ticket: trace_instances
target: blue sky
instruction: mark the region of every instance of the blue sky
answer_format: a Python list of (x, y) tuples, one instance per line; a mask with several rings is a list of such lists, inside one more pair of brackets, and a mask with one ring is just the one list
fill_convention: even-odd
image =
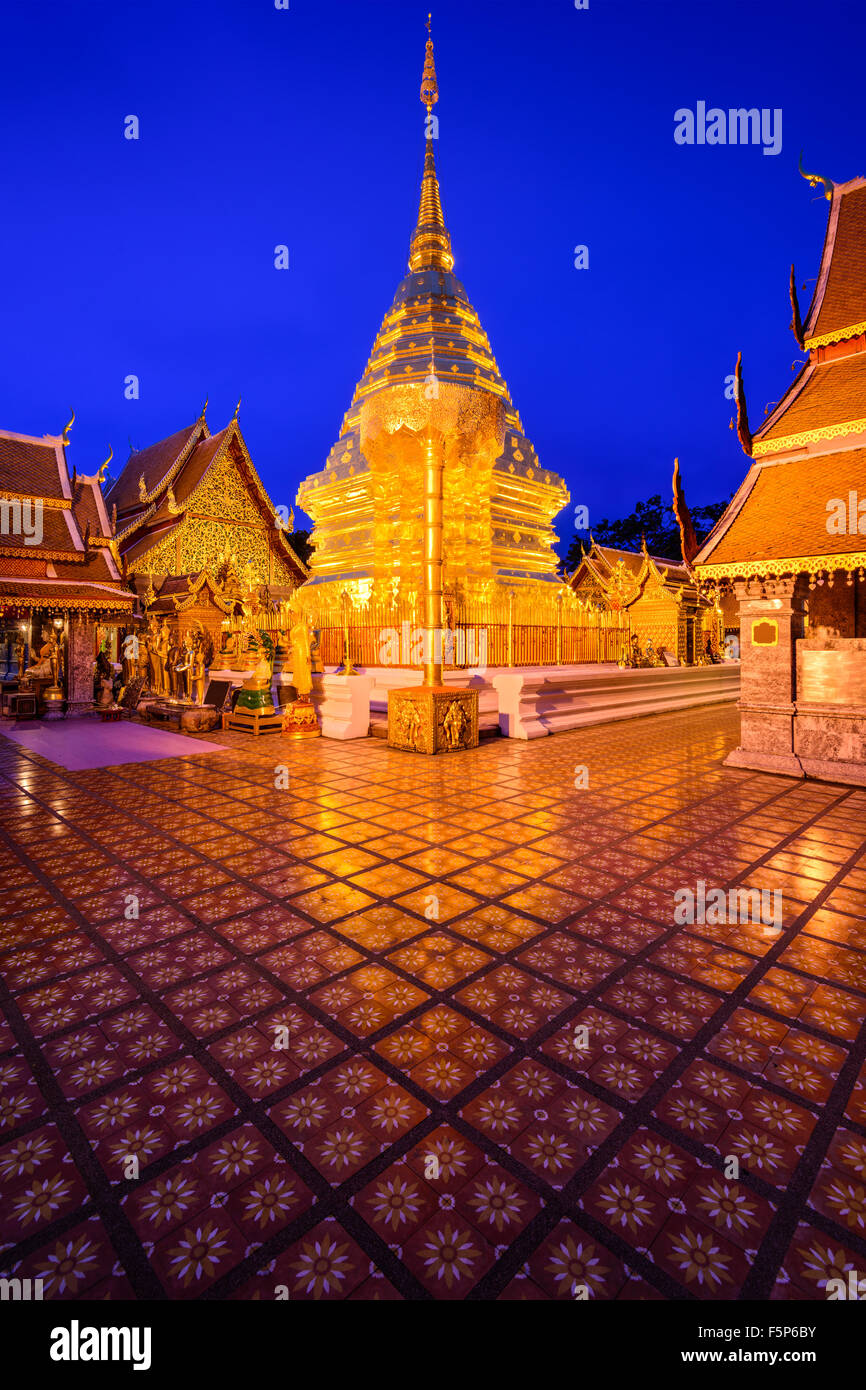
[[(227, 422), (240, 395), (243, 434), (274, 503), (291, 505), (300, 479), (322, 467), (405, 266), (423, 164), (423, 111), (418, 98), (428, 4), (408, 0), (292, 0), (286, 12), (267, 0), (87, 0), (87, 4), (5, 2), (0, 9), (0, 42), (6, 58), (0, 104), (2, 302), (0, 425), (19, 433), (58, 433), (75, 405), (70, 462), (89, 473), (113, 446), (119, 459), (194, 420), (206, 395), (213, 430)], [(731, 0), (721, 5), (692, 0), (594, 0), (579, 12), (571, 0), (434, 0), (433, 20), (440, 91), (437, 164), (457, 265), (541, 462), (561, 473), (592, 519), (623, 514), (652, 492), (668, 495), (673, 456), (680, 456), (688, 500), (698, 505), (728, 496), (746, 471), (723, 388), (740, 348), (753, 426), (789, 384), (798, 348), (788, 328), (787, 273), (795, 261), (804, 315), (817, 271), (828, 205), (796, 172), (801, 147), (806, 166), (840, 182), (866, 172), (860, 70), (866, 11), (859, 1)], [(673, 141), (675, 110), (707, 106), (782, 109), (782, 149), (773, 157), (757, 146), (680, 146)], [(290, 270), (275, 271), (273, 247), (289, 245)], [(140, 140), (124, 140), (124, 117), (140, 118)], [(124, 400), (124, 378), (139, 376), (140, 399)], [(589, 247), (589, 269), (573, 268), (577, 244)]]

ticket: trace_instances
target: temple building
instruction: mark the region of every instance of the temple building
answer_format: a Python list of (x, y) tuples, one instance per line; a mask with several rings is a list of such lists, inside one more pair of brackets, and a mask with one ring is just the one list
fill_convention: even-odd
[(714, 599), (702, 595), (695, 579), (686, 566), (649, 554), (645, 542), (640, 553), (601, 546), (594, 540), (568, 582), (577, 597), (590, 607), (627, 615), (632, 635), (637, 637), (642, 652), (649, 641), (656, 653), (665, 652), (681, 665), (692, 665), (705, 658), (708, 640), (713, 656), (719, 656), (722, 645), (722, 615)]
[[(115, 657), (118, 630), (130, 624), (135, 597), (122, 585), (119, 558), (101, 487), (107, 463), (92, 477), (69, 472), (66, 455), (72, 419), (62, 435), (37, 437), (0, 430), (0, 680), (13, 688), (28, 667), (39, 666), (43, 646), (57, 643), (59, 684), (67, 707), (93, 700), (93, 665), (99, 645)], [(39, 690), (39, 676), (32, 687)], [(50, 675), (42, 683), (52, 684)]]
[(758, 430), (750, 432), (740, 360), (737, 365), (738, 431), (751, 468), (727, 510), (701, 548), (694, 562), (702, 581), (733, 586), (741, 612), (741, 744), (727, 759), (732, 765), (866, 784), (866, 336), (866, 178), (835, 185), (820, 176), (804, 174), (811, 185), (822, 185), (830, 205), (822, 258), (812, 303), (804, 322), (798, 305), (793, 266), (791, 271), (792, 329), (807, 360), (799, 374)]
[[(166, 614), (177, 610), (166, 600), (177, 592), (187, 600), (191, 591), (201, 595), (204, 607), (218, 623), (234, 602), (217, 576), (220, 569), (242, 579), (244, 591), (267, 587), (274, 600), (288, 599), (309, 574), (306, 567), (293, 550), (286, 525), (281, 522), (251, 460), (236, 417), (221, 431), (211, 435), (203, 410), (195, 423), (142, 450), (133, 451), (105, 499), (116, 515), (116, 541), (125, 576), (131, 579), (141, 598), (149, 591), (163, 599)], [(220, 600), (210, 601), (218, 588)]]
[(563, 479), (541, 465), (528, 439), (477, 314), (453, 270), (454, 258), (443, 214), (434, 155), (438, 126), (431, 107), (438, 99), (432, 40), (428, 39), (420, 96), (427, 110), (425, 156), (418, 218), (410, 241), (408, 269), (383, 320), (365, 370), (324, 468), (303, 481), (296, 498), (313, 519), (315, 549), (306, 593), (311, 608), (321, 613), (344, 589), (356, 604), (422, 594), (425, 448), (443, 450), (443, 586), (446, 597), (494, 596), (508, 589), (555, 592), (560, 583), (552, 520), (569, 499)]

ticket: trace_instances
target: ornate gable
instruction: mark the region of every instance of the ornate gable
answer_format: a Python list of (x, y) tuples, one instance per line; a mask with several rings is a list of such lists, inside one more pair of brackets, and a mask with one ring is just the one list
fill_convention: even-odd
[(293, 589), (307, 577), (307, 569), (295, 554), (251, 460), (235, 417), (222, 432), (202, 436), (169, 481), (161, 484), (154, 496), (155, 506), (141, 514), (139, 522), (125, 531), (119, 541), (129, 574), (148, 572), (167, 575), (201, 574), (206, 568), (214, 569), (224, 553), (234, 554), (240, 567), (248, 566), (257, 583)]

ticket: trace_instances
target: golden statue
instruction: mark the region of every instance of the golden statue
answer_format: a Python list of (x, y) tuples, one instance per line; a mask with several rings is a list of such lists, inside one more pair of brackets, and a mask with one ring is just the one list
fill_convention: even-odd
[(198, 634), (195, 639), (195, 645), (192, 657), (192, 667), (190, 675), (195, 703), (200, 705), (204, 703), (205, 685), (205, 672), (206, 668), (205, 659), (204, 639), (203, 634)]
[(59, 645), (53, 631), (48, 628), (43, 628), (42, 633), (43, 642), (39, 651), (39, 661), (30, 666), (26, 672), (27, 677), (34, 679), (43, 679), (50, 678), (54, 686), (59, 685)]
[(17, 663), (19, 683), (22, 679), (24, 674), (25, 652), (25, 643), (23, 633), (19, 632), (16, 638), (15, 645), (15, 658)]
[(461, 703), (453, 699), (447, 710), (443, 722), (443, 727), (449, 747), (456, 748), (460, 746), (468, 723), (465, 711)]
[(292, 682), (300, 697), (308, 697), (312, 689), (312, 646), (310, 629), (306, 619), (300, 618), (291, 630)]
[(159, 631), (156, 618), (151, 616), (148, 622), (148, 660), (150, 688), (155, 695), (161, 696), (165, 694), (163, 670), (159, 650)]
[(156, 651), (158, 660), (160, 684), (160, 693), (164, 695), (170, 692), (170, 683), (168, 670), (169, 654), (171, 643), (171, 637), (167, 621), (163, 619), (159, 627), (156, 643)]
[(178, 660), (174, 667), (176, 678), (176, 696), (180, 699), (190, 699), (190, 676), (192, 665), (191, 633), (188, 629), (183, 638), (183, 642), (177, 654)]
[(421, 728), (421, 713), (414, 701), (406, 700), (400, 703), (397, 718), (399, 730), (405, 741), (405, 746), (413, 750), (417, 750), (419, 735)]
[(137, 673), (139, 678), (143, 683), (143, 687), (147, 685), (149, 674), (149, 656), (148, 639), (146, 634), (142, 633), (138, 639), (137, 660)]

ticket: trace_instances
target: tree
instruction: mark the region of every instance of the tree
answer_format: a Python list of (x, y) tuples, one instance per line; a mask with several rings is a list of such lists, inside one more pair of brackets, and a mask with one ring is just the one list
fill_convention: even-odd
[(304, 565), (308, 565), (312, 556), (313, 546), (310, 541), (310, 531), (305, 529), (300, 529), (291, 533), (289, 537), (289, 541), (295, 553)]
[[(649, 551), (652, 555), (682, 564), (679, 526), (671, 504), (665, 504), (658, 493), (643, 502), (638, 502), (632, 514), (618, 520), (603, 519), (591, 527), (592, 538), (601, 545), (632, 552), (640, 551), (644, 536)], [(729, 499), (718, 503), (692, 508), (691, 513), (699, 543), (703, 541), (727, 507)], [(565, 567), (567, 573), (572, 573), (579, 565), (584, 549), (589, 549), (589, 531), (574, 533), (566, 556)]]

